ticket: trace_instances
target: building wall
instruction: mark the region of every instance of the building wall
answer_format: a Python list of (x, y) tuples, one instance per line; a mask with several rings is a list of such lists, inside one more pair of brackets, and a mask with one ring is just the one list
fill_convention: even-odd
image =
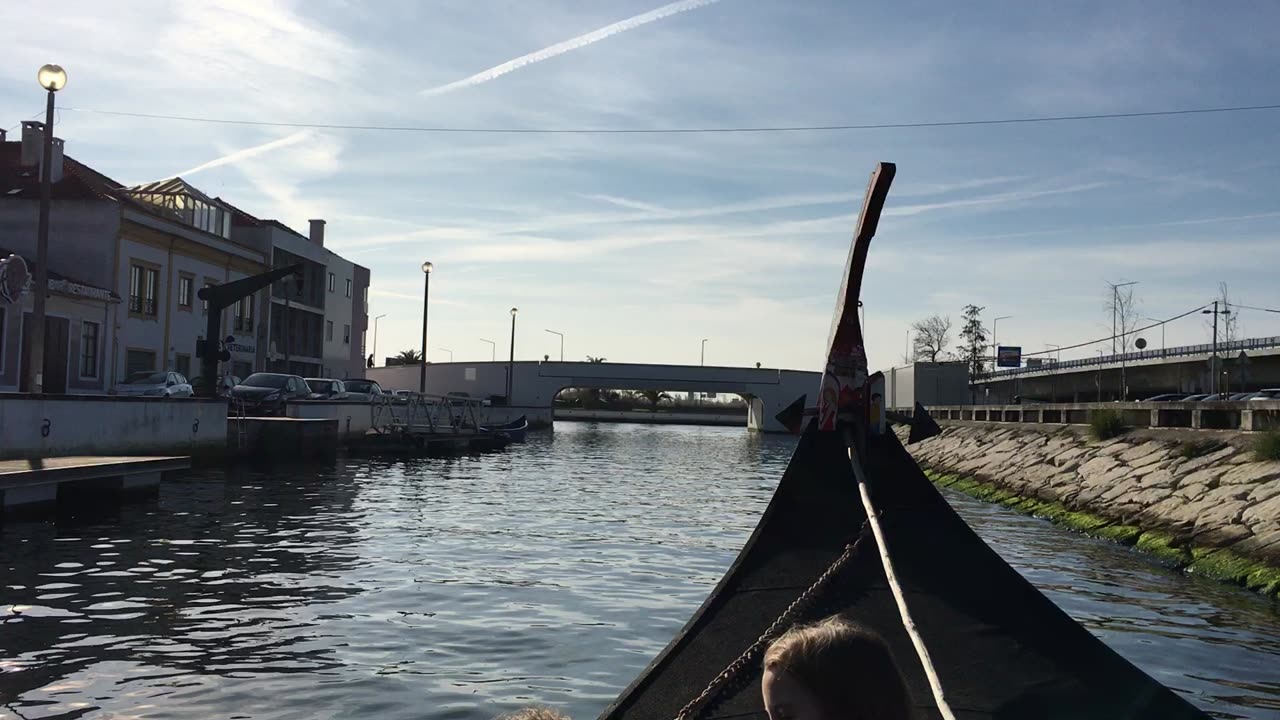
[[(166, 233), (163, 220), (158, 228), (127, 221), (121, 229), (114, 287), (122, 299), (117, 311), (112, 344), (110, 378), (117, 383), (126, 375), (129, 349), (154, 353), (154, 369), (183, 369), (192, 377), (200, 375), (195, 343), (206, 334), (207, 318), (197, 292), (207, 284), (221, 284), (265, 271), (263, 256), (192, 229), (170, 223)], [(131, 268), (135, 263), (158, 271), (155, 316), (146, 316), (129, 310), (129, 296), (131, 292)], [(230, 335), (236, 336), (238, 349), (233, 354), (232, 361), (251, 365), (255, 370), (261, 367), (258, 350), (257, 328), (246, 336), (237, 335), (234, 326), (235, 306), (222, 310), (220, 340)], [(179, 307), (181, 279), (184, 275), (193, 278), (191, 309)], [(186, 361), (179, 368), (179, 358)], [(228, 364), (222, 371), (232, 371)]]
[[(66, 353), (67, 365), (65, 380), (66, 392), (102, 393), (106, 391), (109, 377), (108, 334), (115, 303), (51, 293), (46, 306), (46, 317), (64, 319), (67, 323)], [(0, 301), (0, 322), (4, 323), (0, 336), (0, 392), (15, 392), (19, 389), (22, 366), (21, 334), (24, 322), (28, 322), (33, 309), (32, 294), (26, 293), (19, 305), (11, 305)], [(82, 367), (82, 331), (86, 322), (97, 324), (97, 368)], [(84, 370), (94, 370), (87, 374)]]
[[(114, 288), (114, 277), (112, 272), (115, 241), (121, 222), (120, 208), (116, 203), (105, 201), (78, 201), (56, 200), (51, 205), (49, 233), (49, 270), (101, 288)], [(29, 200), (4, 199), (0, 195), (0, 247), (34, 260), (37, 254), (36, 247), (39, 202)]]
[(364, 379), (367, 365), (366, 358), (371, 351), (370, 347), (368, 305), (368, 293), (371, 277), (370, 269), (357, 265), (353, 265), (354, 290), (351, 304), (352, 324), (352, 340), (349, 357), (349, 371), (346, 377)]

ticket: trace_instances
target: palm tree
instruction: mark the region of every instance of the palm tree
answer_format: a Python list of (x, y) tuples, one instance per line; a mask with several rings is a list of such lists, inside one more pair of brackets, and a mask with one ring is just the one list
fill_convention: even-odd
[(586, 355), (588, 363), (604, 363), (608, 358), (602, 357), (597, 357)]
[(410, 349), (399, 352), (394, 358), (402, 364), (421, 364), (422, 360), (422, 356), (421, 351)]
[(663, 400), (670, 400), (671, 396), (667, 393), (655, 390), (643, 390), (634, 392), (637, 397), (642, 398), (650, 403), (651, 407), (655, 409)]

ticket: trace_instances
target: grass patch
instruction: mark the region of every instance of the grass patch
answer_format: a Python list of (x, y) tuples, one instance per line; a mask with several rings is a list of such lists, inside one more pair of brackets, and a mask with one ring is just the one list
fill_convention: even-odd
[(1132, 546), (1137, 542), (1142, 533), (1141, 529), (1135, 526), (1119, 524), (1100, 527), (1093, 530), (1091, 534), (1123, 545)]
[(1094, 440), (1107, 440), (1124, 434), (1128, 429), (1120, 412), (1108, 409), (1095, 411), (1089, 418), (1090, 434)]
[(1280, 430), (1269, 430), (1260, 434), (1255, 438), (1253, 450), (1257, 459), (1263, 461), (1271, 461), (1280, 460)]
[(1159, 531), (1148, 531), (1143, 533), (1137, 538), (1136, 547), (1140, 550), (1150, 553), (1165, 563), (1179, 567), (1185, 567), (1192, 559), (1192, 555), (1187, 549), (1174, 546), (1173, 536)]
[(1193, 459), (1204, 455), (1218, 448), (1222, 444), (1206, 441), (1182, 441), (1178, 446), (1176, 454), (1183, 459)]

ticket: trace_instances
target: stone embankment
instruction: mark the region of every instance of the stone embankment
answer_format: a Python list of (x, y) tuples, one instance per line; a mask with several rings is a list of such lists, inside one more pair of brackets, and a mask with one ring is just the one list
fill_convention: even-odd
[(968, 423), (944, 425), (942, 434), (908, 448), (936, 483), (1063, 523), (1081, 531), (1136, 546), (1190, 572), (1244, 585), (1272, 596), (1280, 594), (1280, 462), (1256, 460), (1247, 435), (1148, 430), (1134, 432), (1104, 441), (1092, 441), (1081, 427), (1013, 427)]

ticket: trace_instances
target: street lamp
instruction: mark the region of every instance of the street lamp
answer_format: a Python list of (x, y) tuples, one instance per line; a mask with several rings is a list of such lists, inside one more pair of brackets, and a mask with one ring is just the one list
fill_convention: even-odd
[(46, 117), (43, 132), (39, 212), (38, 217), (36, 263), (34, 278), (35, 289), (33, 298), (32, 331), (26, 351), (26, 361), (24, 365), (25, 384), (30, 392), (43, 393), (44, 344), (48, 285), (48, 243), (50, 208), (51, 204), (53, 130), (55, 102), (55, 93), (66, 86), (67, 76), (63, 68), (55, 64), (46, 64), (39, 69), (36, 80), (47, 92)]
[(700, 366), (705, 366), (705, 345), (708, 339), (704, 338), (701, 341), (701, 345)]
[(449, 349), (443, 348), (439, 348), (440, 351), (449, 353), (450, 358), (449, 361), (451, 364), (453, 361), (453, 351)]
[(488, 339), (480, 338), (481, 341), (487, 343), (491, 345), (491, 361), (496, 361), (496, 342)]
[(564, 337), (563, 333), (554, 330), (546, 329), (545, 332), (555, 335), (559, 336), (560, 340), (560, 361), (563, 362), (564, 360)]
[(1061, 346), (1056, 344), (1046, 343), (1045, 346), (1046, 349), (1054, 349), (1056, 352), (1056, 360), (1055, 362), (1060, 364), (1060, 350)]
[(374, 329), (373, 346), (371, 350), (371, 355), (376, 359), (377, 336), (378, 332), (378, 321), (387, 315), (385, 314), (374, 317)]
[(514, 372), (514, 349), (515, 337), (516, 317), (519, 309), (513, 306), (510, 310), (511, 320), (511, 329), (510, 350), (506, 394), (508, 407), (512, 404), (512, 399)]
[(1155, 320), (1155, 322), (1160, 323), (1160, 351), (1165, 352), (1165, 326), (1166, 320), (1162, 320), (1159, 318), (1146, 318), (1149, 320)]
[(998, 365), (998, 344), (996, 340), (996, 336), (999, 320), (1010, 319), (1014, 316), (1001, 316), (993, 319), (992, 337), (993, 353), (993, 371)]
[(426, 388), (426, 369), (427, 347), (428, 314), (429, 282), (430, 276), (434, 268), (433, 263), (427, 261), (422, 263), (421, 268), (424, 275), (423, 315), (421, 345), (421, 361), (419, 377), (419, 392), (425, 394)]

